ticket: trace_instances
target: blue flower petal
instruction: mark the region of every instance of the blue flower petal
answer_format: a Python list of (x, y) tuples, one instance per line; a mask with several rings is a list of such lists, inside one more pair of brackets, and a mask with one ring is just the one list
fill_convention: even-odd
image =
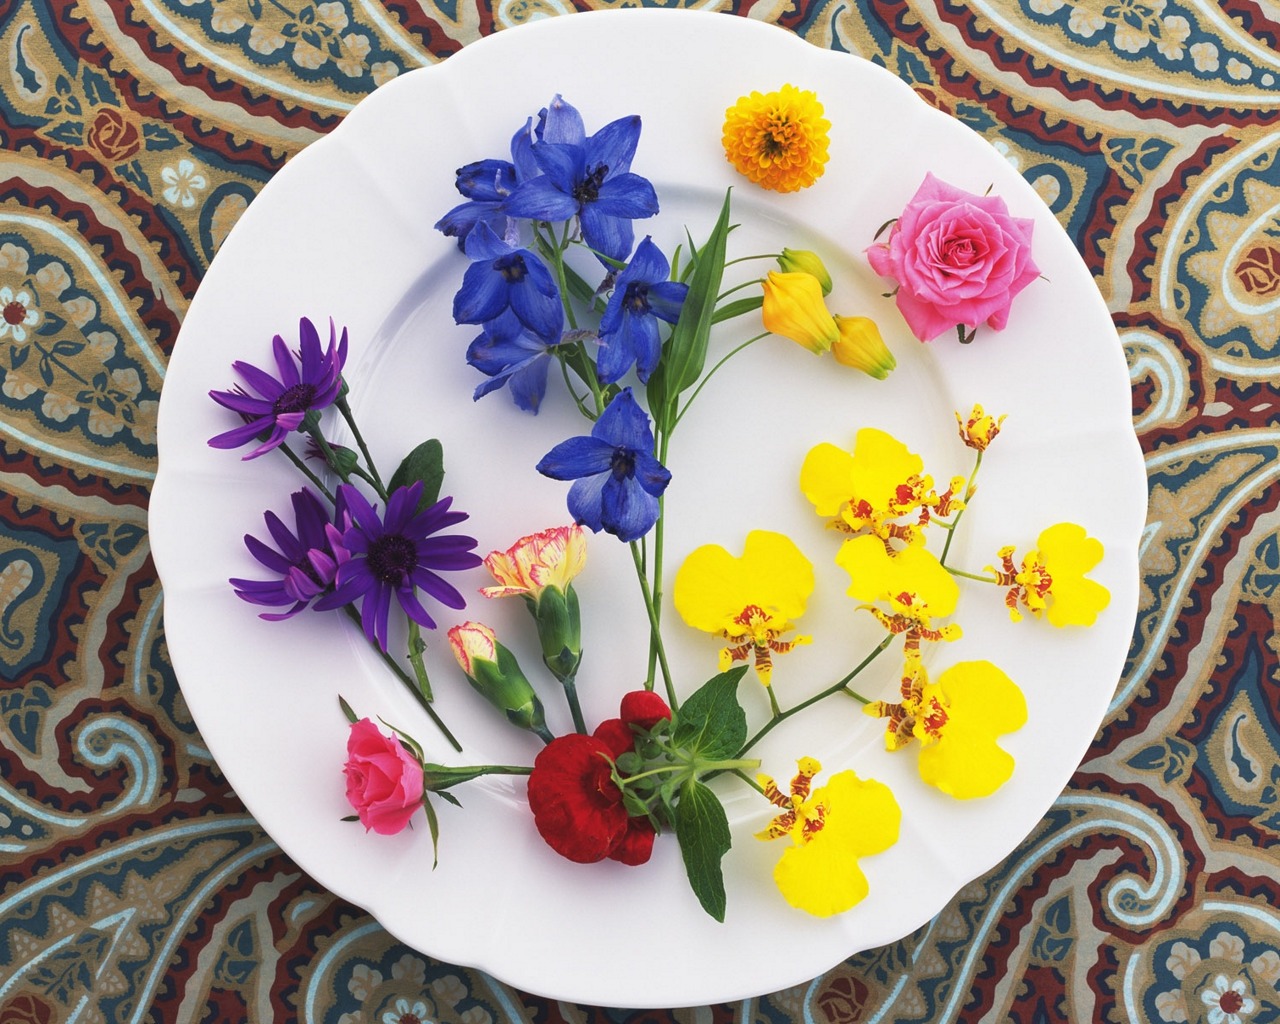
[[(477, 262), (468, 267), (463, 276), (462, 284), (454, 298), (453, 305), (453, 317), (458, 324), (478, 324), (494, 319), (508, 307), (509, 301), (507, 284), (502, 275), (494, 270), (491, 264)], [(478, 231), (472, 233), (468, 238), (475, 238)]]
[(456, 172), (456, 186), (458, 191), (468, 199), (486, 201), (500, 201), (512, 192), (516, 184), (516, 168), (508, 161), (486, 159), (465, 165)]
[(560, 94), (556, 94), (549, 106), (540, 111), (536, 137), (540, 140), (552, 143), (581, 144), (586, 138), (584, 122), (578, 110), (562, 98)]
[(603, 127), (587, 140), (584, 146), (589, 166), (602, 164), (607, 167), (610, 177), (628, 172), (641, 135), (641, 119), (637, 114), (615, 120)]
[(565, 221), (577, 214), (579, 205), (572, 195), (572, 184), (566, 189), (559, 188), (548, 175), (543, 175), (520, 184), (504, 205), (509, 216), (554, 222)]
[(612, 478), (609, 474), (603, 473), (578, 479), (571, 487), (567, 497), (567, 507), (576, 522), (585, 525), (594, 532), (600, 532), (603, 527), (601, 516), (602, 501), (601, 492), (604, 487)]
[(651, 284), (647, 296), (652, 314), (669, 323), (675, 323), (678, 319), (688, 292), (688, 284), (671, 281), (665, 281), (655, 284)]
[(615, 448), (626, 448), (644, 452), (651, 452), (654, 440), (648, 416), (635, 400), (630, 388), (624, 388), (614, 398), (593, 426), (592, 436)]
[(659, 504), (657, 498), (647, 493), (632, 479), (611, 479), (607, 481), (602, 489), (600, 518), (605, 531), (625, 542), (637, 540), (652, 528), (659, 514)]
[(659, 213), (659, 203), (653, 186), (649, 180), (639, 175), (627, 173), (615, 176), (611, 175), (601, 184), (597, 197), (591, 205), (608, 215), (634, 219), (651, 217)]
[(577, 436), (559, 443), (539, 461), (536, 467), (537, 471), (553, 479), (567, 480), (607, 473), (611, 467), (615, 446), (596, 437)]
[(640, 487), (655, 498), (663, 493), (670, 482), (671, 472), (649, 453), (637, 451), (634, 458), (634, 478)]
[(601, 212), (596, 204), (588, 204), (582, 210), (579, 217), (583, 238), (587, 245), (612, 259), (625, 260), (631, 251), (634, 235), (631, 220), (607, 215)]

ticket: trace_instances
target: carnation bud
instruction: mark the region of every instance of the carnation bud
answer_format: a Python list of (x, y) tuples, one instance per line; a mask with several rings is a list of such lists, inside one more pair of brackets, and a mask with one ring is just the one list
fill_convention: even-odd
[(575, 590), (571, 584), (562, 589), (549, 585), (542, 591), (533, 608), (544, 662), (555, 677), (562, 683), (575, 677), (581, 658), (581, 622), (579, 604)]
[(533, 732), (549, 742), (552, 737), (546, 727), (543, 706), (510, 650), (498, 642), (492, 629), (479, 623), (467, 622), (449, 629), (448, 638), (457, 661), (473, 687), (516, 726)]
[(809, 274), (818, 280), (823, 295), (829, 295), (833, 287), (831, 277), (821, 258), (813, 251), (784, 248), (777, 261), (783, 272), (790, 273), (796, 272)]

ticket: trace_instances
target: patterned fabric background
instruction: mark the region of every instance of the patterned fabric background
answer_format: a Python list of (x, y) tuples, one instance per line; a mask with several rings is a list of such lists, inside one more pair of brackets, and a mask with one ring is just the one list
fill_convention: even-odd
[(1144, 587), (1130, 660), (1091, 752), (1049, 815), (1001, 867), (966, 887), (932, 923), (897, 944), (860, 955), (806, 985), (736, 1005), (640, 1014), (559, 1004), (518, 993), (477, 972), (432, 961), (395, 942), (367, 915), (320, 889), (260, 830), (225, 784), (188, 715), (165, 651), (161, 593), (146, 542), (147, 493), (155, 471), (157, 401), (182, 316), (215, 251), (262, 186), (291, 155), (334, 127), (362, 96), (402, 71), (441, 60), (482, 35), (611, 0), (0, 0), (0, 766), (0, 1023), (301, 1020), (327, 1024), (598, 1024), (602, 1022), (1109, 1021), (1259, 1024), (1280, 1019), (1280, 648), (1274, 631), (1280, 598), (1280, 180), (1280, 13), (1276, 0), (715, 0), (694, 5), (780, 23), (818, 45), (870, 57), (988, 139), (1034, 186), (1071, 234), (1111, 308), (1131, 367), (1134, 424), (1147, 454), (1151, 510), (1142, 548)]

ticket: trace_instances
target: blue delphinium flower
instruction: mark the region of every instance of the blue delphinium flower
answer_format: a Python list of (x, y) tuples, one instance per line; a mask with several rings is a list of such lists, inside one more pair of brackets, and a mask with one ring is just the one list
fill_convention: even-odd
[(532, 157), (533, 121), (531, 117), (511, 140), (511, 161), (488, 159), (467, 164), (456, 172), (456, 188), (468, 200), (448, 211), (434, 226), (447, 236), (457, 238), (459, 247), (463, 247), (467, 237), (477, 224), (484, 223), (496, 234), (503, 237), (508, 235), (508, 219), (503, 205), (519, 182), (535, 177), (541, 173)]
[(467, 514), (450, 510), (452, 497), (443, 498), (424, 510), (416, 511), (424, 487), (419, 481), (390, 493), (384, 517), (352, 484), (338, 486), (338, 503), (344, 510), (340, 546), (340, 558), (334, 591), (315, 603), (319, 611), (361, 601), (361, 620), (366, 637), (385, 651), (390, 604), (393, 596), (410, 619), (431, 630), (437, 625), (416, 596), (418, 587), (442, 605), (460, 610), (466, 603), (460, 592), (438, 573), (468, 569), (480, 565), (482, 560), (474, 551), (476, 539), (460, 535), (439, 535), (440, 531), (468, 519)]
[(533, 157), (543, 174), (520, 183), (504, 203), (507, 215), (557, 223), (577, 217), (585, 244), (612, 259), (623, 260), (630, 254), (634, 238), (631, 220), (655, 215), (659, 208), (655, 190), (649, 181), (629, 170), (640, 137), (641, 119), (634, 115), (615, 120), (591, 136), (579, 138), (581, 118), (573, 108), (558, 98), (543, 119), (542, 136), (532, 147)]
[(657, 319), (675, 324), (688, 291), (688, 285), (669, 280), (670, 262), (647, 236), (637, 248), (629, 264), (619, 275), (600, 323), (599, 334), (601, 345), (597, 359), (598, 376), (602, 383), (612, 383), (621, 378), (634, 362), (640, 382), (647, 382), (658, 363), (661, 351)]
[(477, 399), (507, 385), (516, 407), (536, 414), (546, 389), (547, 375), (553, 347), (527, 330), (514, 314), (509, 311), (485, 325), (484, 332), (473, 341), (467, 351), (467, 362), (490, 378), (476, 388), (473, 398)]
[(305, 317), (300, 320), (300, 349), (295, 356), (279, 334), (272, 341), (278, 376), (242, 361), (233, 362), (233, 368), (256, 394), (251, 394), (238, 384), (228, 391), (210, 391), (210, 396), (215, 402), (241, 415), (245, 422), (240, 426), (215, 436), (208, 441), (209, 446), (222, 449), (236, 448), (265, 435), (265, 440), (242, 458), (252, 459), (280, 446), (291, 432), (301, 428), (308, 413), (317, 412), (331, 405), (340, 395), (348, 341), (346, 328), (338, 339), (331, 320), (328, 349), (322, 349), (318, 333), (312, 322)]
[(468, 234), (465, 251), (472, 263), (467, 269), (453, 303), (454, 320), (460, 324), (484, 324), (494, 321), (509, 309), (519, 321), (535, 335), (551, 344), (558, 342), (564, 320), (564, 312), (558, 289), (551, 273), (539, 257), (528, 249), (516, 247), (499, 238), (487, 224), (480, 223)]
[(311, 489), (303, 488), (291, 496), (296, 526), (293, 531), (272, 511), (264, 512), (264, 519), (276, 549), (251, 535), (244, 536), (246, 547), (256, 560), (279, 576), (275, 579), (264, 581), (233, 578), (229, 581), (239, 597), (250, 603), (268, 607), (287, 608), (284, 612), (262, 612), (259, 617), (273, 621), (287, 619), (310, 605), (312, 601), (330, 589), (337, 572), (339, 555), (333, 551), (326, 528), (331, 524), (327, 508)]
[(627, 542), (638, 539), (651, 529), (659, 515), (659, 499), (672, 475), (652, 454), (654, 441), (649, 418), (633, 397), (629, 387), (620, 391), (594, 424), (590, 435), (571, 438), (555, 446), (537, 465), (538, 472), (557, 480), (574, 480), (568, 495), (568, 508), (575, 520), (596, 532), (603, 530)]

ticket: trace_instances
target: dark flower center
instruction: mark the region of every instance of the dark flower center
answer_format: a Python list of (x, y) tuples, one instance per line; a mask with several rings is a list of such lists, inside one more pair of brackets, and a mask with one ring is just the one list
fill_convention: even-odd
[(1220, 1009), (1226, 1014), (1236, 1014), (1243, 1006), (1243, 997), (1237, 992), (1233, 990), (1229, 990), (1221, 995), (1219, 1002)]
[(493, 263), (494, 269), (501, 273), (508, 284), (520, 284), (528, 274), (524, 259), (518, 252), (500, 258)]
[(635, 450), (623, 447), (616, 447), (613, 452), (611, 460), (611, 471), (614, 478), (620, 480), (633, 476), (635, 469)]
[(399, 586), (417, 563), (417, 549), (412, 541), (400, 534), (388, 534), (379, 538), (370, 545), (367, 556), (367, 567), (379, 581), (394, 586)]
[(583, 180), (575, 185), (572, 195), (575, 200), (581, 204), (595, 202), (598, 198), (600, 189), (608, 170), (608, 165), (601, 164), (592, 169)]
[(400, 1019), (399, 1024), (422, 1024), (420, 1018), (415, 1014), (410, 1012), (403, 1015)]
[(315, 386), (309, 383), (304, 382), (290, 386), (273, 402), (273, 413), (277, 415), (287, 413), (301, 412), (309, 410), (316, 395)]
[(623, 305), (626, 310), (634, 315), (645, 315), (651, 310), (647, 299), (648, 285), (643, 283), (633, 283), (628, 285), (623, 300)]
[(13, 301), (4, 306), (3, 312), (3, 317), (4, 321), (11, 325), (16, 325), (22, 323), (27, 314), (27, 309), (23, 304), (17, 301)]

